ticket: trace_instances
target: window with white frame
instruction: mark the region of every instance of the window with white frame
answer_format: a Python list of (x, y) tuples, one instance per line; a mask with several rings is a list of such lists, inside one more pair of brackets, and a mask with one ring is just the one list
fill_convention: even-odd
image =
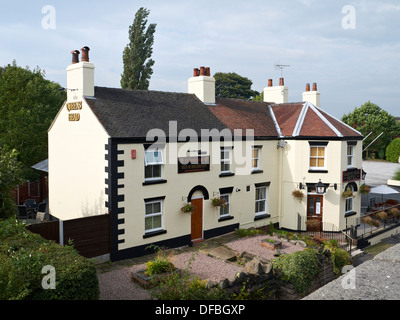
[(259, 186), (261, 187), (256, 187), (255, 206), (255, 214), (257, 215), (266, 214), (267, 200), (267, 186)]
[[(347, 213), (353, 211), (353, 195), (345, 199), (345, 212)], [(350, 191), (354, 192), (354, 190), (353, 186), (349, 185), (348, 185), (346, 189), (346, 190), (350, 190)]]
[(324, 146), (310, 146), (310, 166), (309, 164), (310, 170), (326, 169), (326, 161), (325, 157), (326, 153), (326, 147)]
[(230, 194), (223, 194), (219, 197), (226, 202), (224, 204), (224, 205), (220, 207), (220, 217), (226, 217), (230, 215)]
[(149, 149), (145, 151), (145, 180), (154, 180), (161, 179), (162, 175), (162, 167), (164, 164), (163, 154), (162, 149)]
[(348, 145), (347, 148), (347, 167), (353, 167), (354, 155), (354, 146), (352, 145)]
[(232, 154), (232, 150), (227, 148), (223, 148), (222, 150), (221, 148), (221, 173), (230, 173), (231, 171), (231, 166), (232, 160), (231, 158)]
[(254, 170), (258, 170), (260, 167), (260, 158), (261, 148), (259, 147), (254, 146), (252, 149), (252, 169)]
[(149, 201), (145, 202), (145, 232), (147, 233), (157, 231), (162, 229), (162, 213), (163, 201), (161, 200), (157, 200), (153, 201)]

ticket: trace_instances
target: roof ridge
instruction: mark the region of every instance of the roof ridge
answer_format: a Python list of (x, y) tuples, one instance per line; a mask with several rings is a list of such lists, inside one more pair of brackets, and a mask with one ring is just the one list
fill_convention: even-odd
[(300, 135), (301, 130), (304, 123), (304, 120), (309, 108), (309, 103), (307, 102), (306, 101), (303, 105), (302, 109), (298, 117), (298, 119), (294, 128), (292, 135), (293, 136), (295, 137)]

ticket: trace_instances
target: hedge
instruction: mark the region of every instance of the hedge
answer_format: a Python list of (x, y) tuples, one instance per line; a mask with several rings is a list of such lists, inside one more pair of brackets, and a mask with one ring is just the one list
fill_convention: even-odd
[[(81, 256), (70, 246), (61, 246), (52, 241), (45, 240), (41, 236), (32, 233), (26, 229), (25, 224), (13, 219), (0, 220), (0, 300), (99, 300), (99, 285), (96, 270), (93, 262)], [(44, 289), (41, 282), (49, 273), (42, 273), (44, 266), (52, 266), (55, 271), (55, 289)]]
[(398, 163), (398, 162), (400, 155), (400, 138), (395, 138), (397, 139), (392, 140), (386, 149), (386, 160), (396, 163)]

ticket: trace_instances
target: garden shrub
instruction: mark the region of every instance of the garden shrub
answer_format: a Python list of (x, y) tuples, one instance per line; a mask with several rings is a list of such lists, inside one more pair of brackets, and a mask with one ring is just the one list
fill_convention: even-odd
[(386, 160), (393, 162), (398, 163), (398, 162), (400, 155), (400, 138), (395, 138), (397, 139), (392, 140), (386, 149)]
[[(47, 241), (40, 236), (32, 233), (26, 229), (24, 224), (14, 219), (0, 220), (0, 299), (6, 300), (94, 300), (99, 298), (99, 285), (96, 270), (93, 262), (81, 256), (70, 246), (63, 247), (52, 241)], [(42, 274), (43, 266), (53, 266), (55, 271), (56, 288), (45, 290), (42, 286), (42, 280), (47, 274)]]
[(240, 237), (251, 237), (259, 235), (263, 235), (266, 234), (263, 230), (257, 229), (239, 229), (238, 228), (237, 233), (239, 236)]
[(345, 265), (349, 265), (351, 263), (351, 259), (350, 255), (347, 251), (343, 249), (338, 246), (338, 241), (336, 240), (331, 240), (325, 243), (325, 249), (328, 249), (331, 253), (330, 257), (333, 265), (333, 270), (336, 275), (337, 275), (341, 274), (342, 270)]
[(273, 260), (273, 266), (276, 273), (280, 274), (283, 281), (293, 284), (295, 290), (299, 293), (304, 294), (307, 290), (311, 284), (313, 279), (320, 271), (320, 267), (317, 250), (313, 249), (305, 249), (305, 250), (279, 256), (278, 258)]

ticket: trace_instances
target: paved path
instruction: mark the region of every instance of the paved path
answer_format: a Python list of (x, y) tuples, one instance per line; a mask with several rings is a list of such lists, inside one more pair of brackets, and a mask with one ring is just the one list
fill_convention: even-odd
[(400, 236), (393, 236), (383, 241), (395, 245), (373, 257), (372, 255), (365, 254), (360, 257), (355, 264), (356, 267), (344, 275), (317, 290), (303, 299), (305, 300), (400, 300), (400, 278), (397, 273), (400, 267)]

